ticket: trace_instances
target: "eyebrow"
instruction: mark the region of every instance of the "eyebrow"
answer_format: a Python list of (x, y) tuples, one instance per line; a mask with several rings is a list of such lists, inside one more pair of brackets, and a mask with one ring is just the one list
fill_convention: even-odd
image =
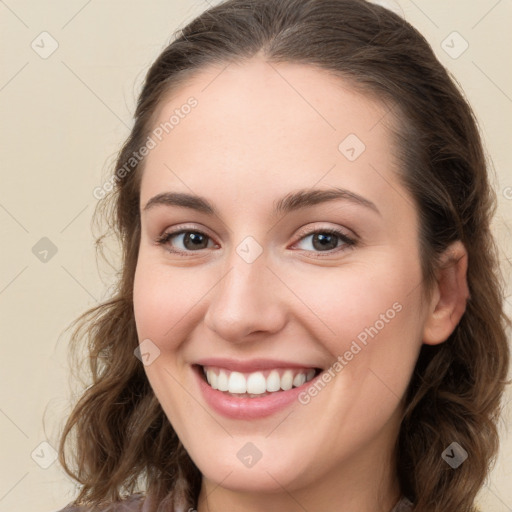
[[(381, 216), (381, 213), (373, 202), (353, 192), (335, 187), (327, 189), (304, 189), (288, 194), (274, 203), (272, 214), (275, 216), (310, 207), (322, 203), (337, 200), (345, 200), (357, 205), (365, 207), (372, 210)], [(152, 197), (144, 206), (143, 211), (147, 211), (159, 205), (183, 207), (193, 209), (206, 214), (218, 216), (216, 208), (207, 200), (203, 197), (187, 193), (169, 192), (165, 192)]]

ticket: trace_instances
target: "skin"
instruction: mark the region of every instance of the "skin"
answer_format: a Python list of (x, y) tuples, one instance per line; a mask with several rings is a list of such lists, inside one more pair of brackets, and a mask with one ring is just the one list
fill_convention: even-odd
[[(160, 106), (155, 126), (164, 121), (192, 95), (199, 103), (147, 156), (141, 183), (141, 241), (134, 287), (134, 307), (139, 340), (150, 339), (160, 350), (159, 358), (144, 368), (153, 389), (173, 427), (204, 477), (197, 511), (329, 511), (388, 512), (397, 501), (401, 493), (393, 466), (393, 448), (398, 432), (404, 395), (422, 344), (445, 342), (465, 310), (467, 255), (460, 242), (450, 247), (430, 300), (422, 301), (423, 287), (419, 257), (418, 216), (411, 196), (399, 183), (389, 127), (388, 109), (323, 71), (297, 64), (270, 64), (258, 57), (241, 64), (204, 69)], [(248, 421), (229, 419), (211, 410), (201, 395), (190, 364), (203, 357), (225, 357), (237, 359), (274, 358), (328, 369), (361, 333), (397, 302), (402, 308), (307, 405), (295, 404), (266, 418)], [(300, 189), (322, 188), (344, 188), (373, 202), (379, 212), (342, 198), (273, 217), (273, 202)], [(211, 215), (181, 206), (158, 205), (144, 210), (151, 197), (170, 191), (196, 194), (211, 202), (219, 214)], [(341, 242), (328, 253), (314, 247), (311, 232), (335, 227), (359, 242), (349, 247)], [(160, 235), (182, 226), (205, 233), (211, 241), (201, 250), (183, 244), (183, 236), (176, 236), (164, 246), (154, 243)], [(350, 162), (337, 148), (348, 134), (355, 134), (367, 147), (358, 158)], [(264, 252), (249, 264), (235, 250), (248, 235), (254, 238)], [(263, 454), (253, 468), (244, 467), (236, 453), (249, 441)]]

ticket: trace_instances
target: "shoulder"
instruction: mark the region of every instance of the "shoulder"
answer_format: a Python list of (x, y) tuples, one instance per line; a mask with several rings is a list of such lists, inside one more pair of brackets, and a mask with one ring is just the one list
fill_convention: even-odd
[(141, 512), (144, 500), (144, 496), (140, 494), (134, 494), (119, 502), (113, 502), (109, 504), (105, 504), (100, 507), (96, 507), (91, 505), (75, 505), (71, 503), (64, 508), (56, 512)]

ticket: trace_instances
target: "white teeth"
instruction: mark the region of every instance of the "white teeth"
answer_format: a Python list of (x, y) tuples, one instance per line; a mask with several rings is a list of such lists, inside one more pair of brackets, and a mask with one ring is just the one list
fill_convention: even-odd
[(279, 391), (281, 388), (281, 382), (279, 374), (277, 370), (272, 370), (269, 374), (267, 378), (267, 382), (266, 387), (267, 391), (272, 392)]
[(262, 372), (256, 372), (249, 375), (247, 379), (247, 393), (254, 394), (261, 394), (266, 392), (266, 380)]
[(281, 389), (284, 390), (288, 390), (292, 388), (293, 384), (293, 374), (291, 370), (286, 370), (281, 378)]
[(297, 371), (297, 370), (286, 369), (285, 371), (271, 370), (266, 378), (263, 372), (259, 371), (246, 374), (234, 371), (230, 372), (224, 369), (208, 367), (204, 369), (207, 381), (213, 389), (229, 393), (254, 397), (260, 396), (270, 392), (286, 391), (292, 389), (292, 387), (298, 387), (313, 379), (315, 375), (315, 369)]
[(214, 372), (210, 372), (209, 378), (209, 382), (210, 384), (213, 389), (218, 389), (218, 376)]
[(243, 374), (238, 372), (231, 372), (228, 383), (228, 389), (229, 393), (247, 393), (247, 382)]
[(294, 387), (298, 387), (304, 384), (306, 380), (306, 376), (303, 374), (297, 374), (293, 380), (293, 385)]
[[(224, 370), (220, 370), (217, 381), (217, 389), (220, 391), (228, 391), (228, 377), (225, 371)], [(210, 382), (210, 374), (215, 372), (209, 370), (207, 373), (207, 377), (209, 384)]]

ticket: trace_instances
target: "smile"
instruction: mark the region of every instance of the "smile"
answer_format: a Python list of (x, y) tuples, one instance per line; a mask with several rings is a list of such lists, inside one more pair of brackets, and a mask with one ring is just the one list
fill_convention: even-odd
[(248, 373), (244, 373), (211, 366), (203, 366), (202, 369), (207, 382), (212, 389), (221, 391), (233, 396), (246, 397), (250, 398), (267, 396), (272, 393), (283, 391), (287, 391), (293, 388), (299, 387), (313, 379), (320, 371), (310, 368), (278, 368)]
[(191, 365), (196, 378), (199, 393), (203, 398), (207, 406), (217, 413), (228, 418), (238, 420), (253, 420), (266, 417), (299, 403), (298, 396), (307, 387), (313, 384), (320, 376), (323, 370), (315, 367), (289, 363), (282, 361), (256, 360), (243, 362), (216, 358), (199, 361)]

